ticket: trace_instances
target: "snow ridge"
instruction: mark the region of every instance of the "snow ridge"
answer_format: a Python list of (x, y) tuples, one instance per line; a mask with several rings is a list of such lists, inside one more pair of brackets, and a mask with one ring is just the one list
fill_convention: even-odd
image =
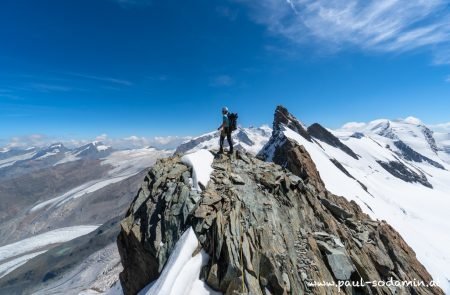
[(150, 284), (138, 293), (138, 295), (177, 295), (181, 294), (192, 295), (215, 295), (222, 294), (211, 289), (199, 278), (201, 268), (206, 265), (209, 259), (208, 255), (203, 249), (193, 256), (199, 244), (198, 240), (193, 229), (190, 227), (180, 238), (176, 244), (158, 279)]
[(307, 150), (315, 164), (327, 189), (333, 193), (354, 201), (368, 214), (373, 218), (386, 221), (394, 227), (414, 250), (418, 258), (446, 293), (450, 293), (450, 250), (448, 246), (450, 242), (450, 222), (448, 218), (450, 183), (450, 158), (443, 148), (438, 149), (439, 143), (448, 140), (450, 136), (440, 136), (437, 141), (433, 132), (418, 119), (410, 117), (403, 120), (392, 121), (383, 119), (365, 123), (348, 123), (340, 129), (331, 132), (358, 156), (357, 160), (336, 146), (316, 138), (311, 142), (295, 131), (285, 126), (279, 129), (282, 133), (273, 136), (263, 150), (270, 160), (270, 155), (287, 138), (296, 142)]

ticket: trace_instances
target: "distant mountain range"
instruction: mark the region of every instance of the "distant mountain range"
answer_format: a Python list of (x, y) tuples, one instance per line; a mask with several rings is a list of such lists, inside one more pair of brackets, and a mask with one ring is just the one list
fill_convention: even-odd
[[(75, 148), (68, 148), (59, 142), (42, 148), (37, 147), (4, 149), (0, 150), (0, 293), (15, 294), (59, 294), (68, 290), (75, 294), (92, 290), (105, 293), (118, 278), (121, 267), (115, 240), (119, 230), (118, 222), (135, 195), (148, 169), (159, 158), (171, 156), (175, 152), (147, 147), (138, 149), (116, 149), (97, 141)], [(283, 108), (276, 109), (273, 129), (267, 126), (240, 128), (232, 134), (237, 150), (245, 150), (267, 161), (272, 161), (285, 167), (289, 165), (289, 158), (301, 156), (290, 151), (289, 144), (294, 143), (303, 147), (310, 155), (327, 189), (337, 195), (341, 195), (360, 205), (364, 212), (374, 218), (387, 220), (400, 233), (435, 279), (439, 279), (444, 289), (449, 292), (450, 271), (447, 266), (450, 260), (449, 238), (450, 226), (447, 215), (450, 204), (450, 128), (441, 127), (437, 132), (413, 117), (402, 120), (377, 120), (367, 123), (349, 123), (337, 130), (328, 129), (316, 123), (308, 127)], [(203, 149), (218, 149), (219, 132), (215, 131), (191, 139), (178, 146), (175, 153), (187, 153)]]
[(0, 152), (0, 294), (59, 294), (68, 292), (74, 294), (93, 288), (106, 290), (117, 278), (121, 267), (115, 240), (119, 230), (117, 221), (124, 214), (147, 170), (159, 158), (169, 156), (172, 152), (150, 148), (123, 150), (116, 150), (99, 142), (93, 142), (70, 150), (59, 142), (43, 148), (10, 149)]
[[(236, 150), (245, 150), (256, 155), (259, 151), (266, 143), (270, 137), (272, 132), (271, 128), (267, 126), (244, 128), (240, 127), (235, 131), (232, 134), (233, 143)], [(215, 131), (193, 138), (183, 143), (176, 148), (176, 153), (182, 153), (193, 152), (202, 149), (219, 149), (219, 145), (220, 131)], [(224, 146), (227, 148), (228, 144), (225, 139)]]

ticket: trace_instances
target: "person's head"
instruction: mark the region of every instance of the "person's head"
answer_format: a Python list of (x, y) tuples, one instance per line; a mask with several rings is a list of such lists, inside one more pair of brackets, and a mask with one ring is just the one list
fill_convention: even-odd
[(228, 112), (228, 108), (227, 107), (223, 107), (222, 109), (222, 113), (225, 114), (229, 113)]

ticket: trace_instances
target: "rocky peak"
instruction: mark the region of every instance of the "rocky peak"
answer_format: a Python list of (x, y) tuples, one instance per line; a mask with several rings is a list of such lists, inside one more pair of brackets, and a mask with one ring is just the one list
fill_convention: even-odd
[[(237, 153), (235, 157), (217, 156), (211, 166), (213, 170), (208, 184), (200, 191), (192, 189), (193, 170), (184, 164), (180, 156), (159, 160), (148, 173), (140, 190), (121, 223), (121, 232), (118, 238), (118, 245), (124, 269), (120, 277), (125, 294), (134, 294), (158, 277), (181, 235), (189, 228), (193, 229), (199, 241), (199, 249), (203, 248), (210, 256), (209, 262), (202, 270), (201, 277), (210, 287), (225, 294), (437, 294), (443, 294), (440, 288), (408, 287), (364, 287), (360, 288), (344, 287), (340, 291), (336, 288), (312, 287), (310, 283), (319, 282), (390, 280), (408, 280), (431, 281), (431, 276), (417, 260), (413, 251), (393, 228), (386, 223), (372, 220), (355, 203), (334, 195), (312, 182), (307, 183), (294, 172), (275, 164), (262, 161), (245, 153)], [(296, 150), (302, 153), (302, 160), (311, 160), (306, 151)]]
[(33, 157), (33, 159), (43, 159), (49, 156), (52, 156), (62, 154), (67, 151), (69, 150), (61, 143), (54, 143), (49, 146), (45, 148), (40, 149)]
[(273, 126), (273, 131), (276, 132), (281, 130), (283, 126), (287, 127), (291, 129), (301, 135), (308, 140), (311, 141), (311, 138), (306, 129), (305, 125), (303, 124), (296, 118), (283, 106), (279, 105), (275, 110)]
[(356, 159), (358, 159), (358, 157), (349, 147), (344, 144), (335, 136), (325, 128), (319, 124), (315, 123), (310, 126), (307, 129), (308, 134), (313, 137), (334, 147), (336, 147), (340, 149), (352, 157)]
[(93, 142), (92, 142), (75, 149), (72, 153), (77, 156), (80, 157), (92, 158), (105, 156), (112, 152), (112, 148), (111, 147), (106, 145), (99, 141), (95, 141)]
[(304, 127), (287, 109), (282, 106), (278, 106), (275, 111), (272, 136), (260, 151), (257, 156), (260, 160), (273, 162), (289, 170), (302, 179), (306, 183), (310, 183), (319, 188), (324, 190), (325, 186), (317, 170), (313, 161), (305, 148), (289, 138), (284, 133), (286, 126), (296, 132), (309, 141), (312, 141), (312, 138), (308, 132)]

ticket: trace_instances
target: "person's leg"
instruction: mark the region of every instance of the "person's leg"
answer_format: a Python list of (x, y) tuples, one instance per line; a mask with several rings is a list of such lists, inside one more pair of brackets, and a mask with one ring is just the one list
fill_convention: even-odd
[(231, 131), (229, 128), (227, 131), (227, 140), (229, 145), (230, 153), (233, 153), (233, 144), (232, 140)]
[(223, 145), (225, 137), (223, 133), (224, 132), (221, 132), (220, 137), (219, 143), (220, 145), (219, 153), (223, 153)]

